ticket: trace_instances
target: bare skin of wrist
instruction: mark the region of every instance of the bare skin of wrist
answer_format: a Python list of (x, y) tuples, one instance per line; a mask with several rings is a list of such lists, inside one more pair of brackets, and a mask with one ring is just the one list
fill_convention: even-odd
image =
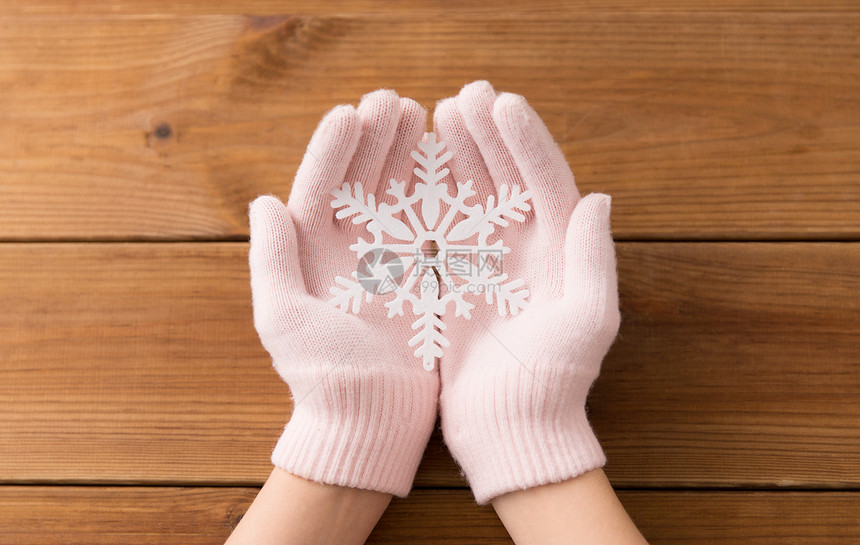
[(597, 469), (561, 483), (546, 485), (513, 492), (500, 496), (492, 501), (492, 505), (514, 541), (518, 545), (609, 545), (647, 545), (646, 541), (634, 524), (618, 499), (602, 469)]
[(373, 491), (322, 484), (305, 480), (276, 467), (225, 545), (327, 545), (331, 544), (358, 545), (364, 543), (391, 500), (391, 495)]

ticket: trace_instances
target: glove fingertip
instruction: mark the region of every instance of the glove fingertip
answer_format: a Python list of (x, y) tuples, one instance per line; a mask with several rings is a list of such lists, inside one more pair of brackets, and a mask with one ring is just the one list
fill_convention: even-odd
[(282, 210), (285, 208), (283, 204), (275, 195), (260, 195), (249, 204), (249, 225), (252, 240), (265, 235), (270, 228), (276, 224), (278, 219), (283, 217)]
[[(570, 228), (578, 230), (602, 231), (610, 229), (610, 223), (611, 205), (612, 199), (610, 195), (601, 193), (590, 193), (578, 202), (573, 214)], [(568, 232), (569, 236), (574, 233)]]
[(454, 118), (459, 117), (459, 111), (457, 110), (456, 97), (449, 97), (444, 99), (437, 101), (433, 114), (434, 125), (437, 129), (441, 125), (449, 124)]
[(298, 267), (298, 256), (297, 237), (292, 217), (284, 204), (277, 198), (271, 195), (263, 195), (254, 200), (249, 206), (250, 240), (249, 262), (251, 270), (252, 286), (258, 294), (266, 293), (270, 294), (283, 290), (300, 293), (304, 289), (303, 280)]
[(566, 292), (572, 293), (582, 290), (591, 291), (603, 289), (607, 286), (599, 279), (606, 279), (611, 271), (614, 275), (615, 261), (615, 252), (610, 223), (611, 197), (605, 194), (591, 193), (579, 201), (571, 217), (566, 236), (565, 262), (566, 274)]

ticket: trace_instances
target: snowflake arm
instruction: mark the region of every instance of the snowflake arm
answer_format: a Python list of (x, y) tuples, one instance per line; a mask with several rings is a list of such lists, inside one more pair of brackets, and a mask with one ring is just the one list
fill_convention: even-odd
[(526, 220), (523, 212), (531, 211), (531, 206), (528, 202), (531, 197), (531, 190), (522, 191), (518, 186), (513, 186), (510, 190), (507, 184), (500, 186), (497, 204), (495, 196), (491, 195), (487, 199), (486, 213), (481, 206), (472, 207), (465, 211), (468, 217), (453, 227), (446, 237), (451, 241), (458, 241), (467, 239), (478, 233), (480, 240), (484, 241), (495, 229), (495, 225), (506, 227), (510, 224), (506, 218), (519, 222)]
[(465, 288), (469, 284), (459, 285), (456, 284), (447, 268), (444, 267), (439, 269), (439, 273), (442, 280), (442, 284), (446, 286), (446, 294), (440, 299), (444, 309), (447, 309), (448, 302), (454, 302), (455, 316), (462, 316), (466, 319), (471, 319), (471, 311), (475, 305), (466, 300), (464, 296)]
[(366, 229), (373, 234), (377, 242), (380, 242), (382, 233), (386, 233), (399, 240), (412, 240), (414, 236), (411, 229), (404, 223), (391, 215), (396, 210), (383, 203), (377, 207), (374, 194), (370, 193), (365, 197), (363, 193), (363, 188), (361, 182), (356, 182), (352, 188), (346, 183), (339, 189), (332, 190), (331, 194), (335, 197), (331, 204), (333, 208), (337, 209), (336, 218), (341, 219), (353, 216), (352, 223), (357, 224), (367, 223)]
[[(341, 276), (337, 276), (334, 281), (341, 286), (332, 286), (329, 290), (333, 297), (329, 302), (343, 311), (358, 314), (360, 310), (362, 297), (369, 304), (372, 300), (372, 294), (364, 289), (361, 284)], [(354, 271), (353, 275), (355, 278), (356, 274)]]
[(515, 317), (522, 310), (527, 309), (527, 299), (529, 295), (529, 290), (522, 287), (526, 284), (523, 279), (518, 278), (513, 280), (507, 281), (509, 275), (503, 274), (491, 278), (487, 280), (486, 301), (488, 304), (492, 304), (494, 298), (496, 302), (499, 316), (505, 316), (509, 313)]
[(500, 317), (509, 314), (516, 315), (527, 307), (528, 290), (523, 288), (525, 282), (521, 279), (508, 280), (508, 275), (503, 273), (497, 274), (493, 263), (488, 260), (493, 256), (499, 256), (509, 250), (499, 241), (490, 246), (478, 246), (476, 250), (487, 252), (477, 256), (477, 263), (471, 264), (467, 271), (457, 275), (464, 283), (456, 285), (451, 272), (455, 267), (451, 261), (457, 257), (449, 257), (445, 271), (440, 271), (443, 281), (449, 286), (446, 301), (455, 301), (455, 313), (469, 318), (469, 312), (474, 306), (463, 299), (463, 292), (474, 294), (483, 293), (487, 304), (492, 304), (495, 300)]
[(446, 144), (442, 141), (437, 141), (435, 133), (430, 132), (426, 141), (419, 141), (417, 145), (421, 152), (413, 150), (411, 155), (422, 168), (417, 167), (413, 170), (417, 176), (429, 185), (434, 185), (445, 177), (450, 172), (447, 167), (442, 168), (446, 162), (452, 158), (452, 153), (448, 151), (443, 152)]
[(438, 315), (444, 312), (444, 307), (438, 296), (438, 286), (432, 269), (427, 268), (421, 277), (422, 281), (421, 296), (413, 301), (413, 313), (420, 317), (412, 323), (412, 329), (418, 332), (408, 341), (408, 346), (413, 347), (418, 345), (413, 355), (422, 359), (424, 369), (429, 371), (433, 369), (435, 364), (435, 359), (442, 356), (442, 347), (449, 346), (449, 342), (442, 333), (446, 327)]
[(452, 156), (450, 151), (443, 151), (445, 147), (444, 142), (436, 140), (436, 135), (432, 132), (428, 134), (427, 140), (418, 142), (418, 148), (422, 153), (413, 150), (411, 155), (419, 165), (412, 171), (425, 183), (416, 185), (414, 194), (421, 199), (421, 212), (424, 223), (428, 228), (433, 228), (437, 223), (440, 211), (440, 204), (448, 196), (447, 185), (438, 183), (451, 172), (444, 165)]
[(448, 229), (458, 212), (468, 215), (482, 212), (480, 205), (476, 205), (472, 207), (466, 206), (465, 202), (477, 193), (473, 188), (474, 183), (471, 179), (464, 183), (457, 183), (457, 192), (455, 196), (451, 197), (446, 191), (443, 198), (449, 206), (448, 212), (435, 230), (440, 233), (445, 233)]
[[(413, 269), (414, 258), (407, 256), (403, 256), (400, 258), (404, 265), (405, 274), (408, 280), (402, 286), (398, 286), (394, 291), (395, 295), (394, 299), (385, 303), (385, 305), (388, 309), (388, 318), (404, 315), (403, 303), (409, 301), (414, 308), (418, 298), (412, 292), (415, 282), (418, 277), (417, 271), (417, 267)], [(414, 275), (411, 271), (415, 271)]]

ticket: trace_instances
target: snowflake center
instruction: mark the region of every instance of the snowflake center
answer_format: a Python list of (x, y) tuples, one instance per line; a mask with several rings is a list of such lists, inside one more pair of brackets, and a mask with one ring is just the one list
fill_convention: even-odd
[(422, 254), (427, 258), (435, 258), (439, 251), (439, 245), (435, 241), (431, 240), (427, 240), (423, 242), (420, 248)]
[(447, 248), (447, 242), (442, 235), (437, 234), (436, 232), (432, 231), (417, 235), (414, 244), (415, 249), (419, 249), (424, 258), (432, 260), (440, 254), (444, 255)]

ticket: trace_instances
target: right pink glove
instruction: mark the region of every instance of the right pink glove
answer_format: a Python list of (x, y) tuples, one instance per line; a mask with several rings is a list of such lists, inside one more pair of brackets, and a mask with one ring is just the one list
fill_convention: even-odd
[(379, 91), (366, 95), (357, 109), (341, 105), (327, 114), (315, 132), (297, 174), (287, 206), (271, 195), (257, 198), (250, 206), (250, 264), (255, 326), (281, 377), (289, 384), (294, 403), (293, 414), (271, 456), (274, 465), (303, 478), (334, 485), (368, 489), (403, 496), (407, 495), (437, 415), (438, 373), (424, 371), (407, 344), (414, 334), (409, 321), (388, 319), (384, 305), (367, 305), (359, 315), (345, 312), (329, 303), (336, 277), (347, 277), (357, 266), (355, 254), (350, 248), (359, 229), (350, 218), (338, 219), (332, 206), (332, 191), (346, 181), (360, 184), (380, 202), (389, 198), (384, 194), (389, 179), (410, 180), (415, 162), (409, 156), (425, 129), (426, 113), (421, 106), (390, 91)]
[(450, 308), (444, 318), (450, 343), (440, 363), (442, 386), (440, 406), (445, 441), (468, 479), (478, 502), (483, 504), (504, 493), (569, 479), (605, 465), (605, 456), (586, 418), (585, 399), (619, 327), (616, 261), (609, 223), (610, 197), (597, 193), (581, 199), (564, 156), (539, 118), (521, 95), (497, 94), (486, 81), (466, 85), (458, 96), (438, 103), (434, 118), (435, 130), (454, 156), (449, 163), (454, 181), (473, 180), (481, 201), (496, 193), (502, 184), (531, 190), (533, 210), (527, 213), (525, 222), (496, 227), (490, 241), (501, 238), (511, 250), (500, 263), (509, 278), (523, 278), (529, 293), (527, 308), (513, 317), (500, 316), (495, 305), (476, 304), (470, 320), (454, 318)]

